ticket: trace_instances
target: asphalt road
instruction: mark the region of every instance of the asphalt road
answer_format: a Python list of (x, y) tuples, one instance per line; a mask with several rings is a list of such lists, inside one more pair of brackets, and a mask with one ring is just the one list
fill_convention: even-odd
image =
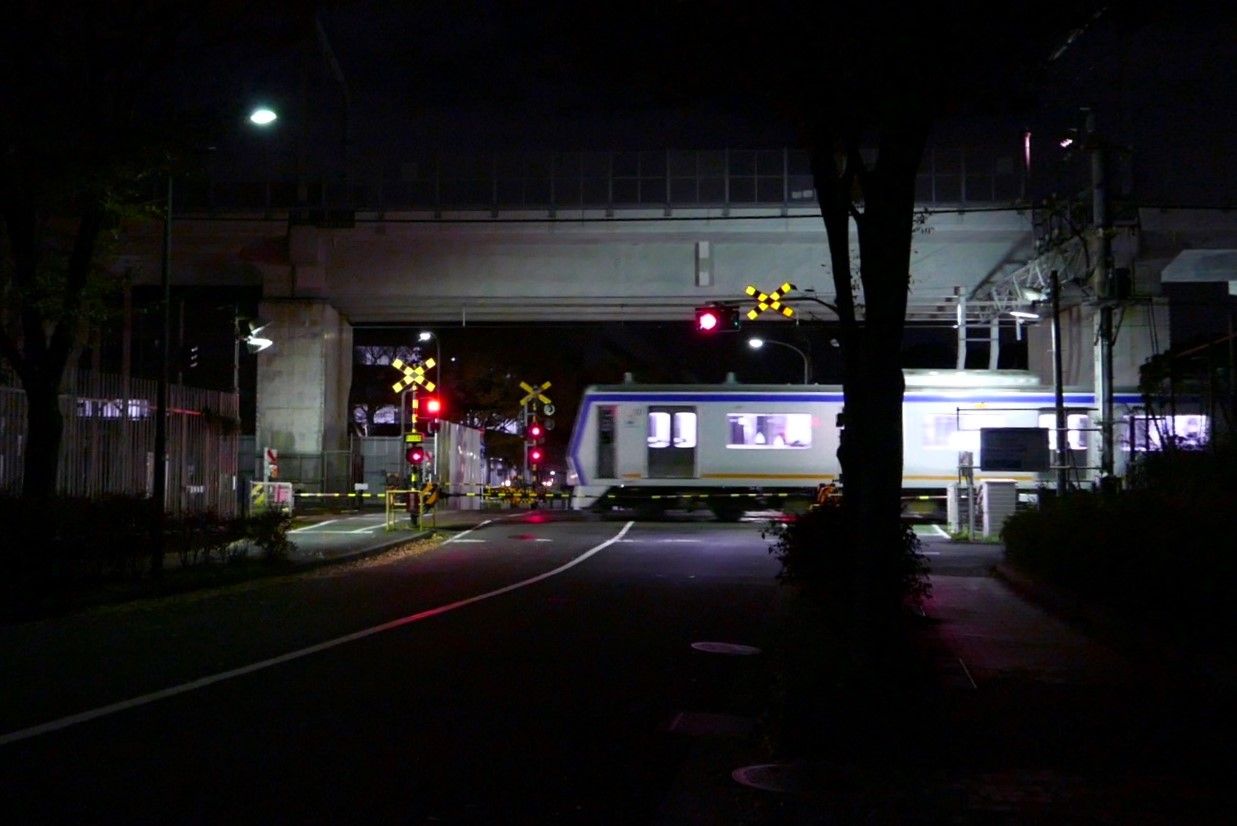
[(0, 820), (11, 823), (340, 823), (649, 823), (663, 804), (691, 744), (680, 723), (698, 714), (753, 715), (764, 695), (758, 657), (728, 656), (692, 648), (699, 641), (765, 646), (777, 600), (776, 563), (754, 524), (612, 522), (533, 512), (453, 536), (448, 542), (244, 587), (0, 629)]

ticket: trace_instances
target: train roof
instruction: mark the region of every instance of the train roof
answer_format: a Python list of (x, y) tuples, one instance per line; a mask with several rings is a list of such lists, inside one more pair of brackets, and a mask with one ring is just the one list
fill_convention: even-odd
[[(978, 388), (989, 390), (1046, 389), (1046, 385), (1033, 372), (1020, 370), (953, 370), (912, 369), (903, 371), (907, 391), (926, 389), (955, 389)], [(629, 380), (615, 384), (594, 385), (587, 387), (585, 393), (660, 392), (699, 392), (748, 394), (752, 393), (803, 392), (840, 392), (843, 386), (835, 384), (752, 384), (738, 382), (731, 377), (722, 383), (668, 384), (662, 383), (646, 384)]]

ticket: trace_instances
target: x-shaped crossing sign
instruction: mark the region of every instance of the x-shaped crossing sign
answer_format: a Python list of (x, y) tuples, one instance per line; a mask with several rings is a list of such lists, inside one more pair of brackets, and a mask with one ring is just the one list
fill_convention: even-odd
[(551, 385), (550, 381), (546, 381), (536, 388), (525, 382), (520, 382), (520, 388), (526, 391), (527, 394), (520, 401), (521, 406), (527, 405), (535, 398), (544, 405), (551, 404), (551, 400), (548, 396), (544, 395), (544, 391), (548, 389)]
[(795, 285), (785, 281), (780, 287), (768, 294), (761, 292), (753, 285), (748, 285), (745, 290), (747, 295), (755, 298), (757, 302), (756, 307), (748, 311), (747, 316), (748, 320), (755, 320), (763, 311), (772, 310), (780, 312), (784, 317), (791, 318), (794, 314), (794, 309), (781, 301), (787, 293), (795, 289)]
[(433, 368), (436, 363), (434, 359), (430, 358), (419, 364), (411, 365), (404, 362), (396, 357), (391, 364), (396, 369), (402, 371), (403, 377), (393, 385), (393, 390), (398, 393), (415, 384), (423, 387), (428, 392), (433, 392), (436, 385), (425, 376), (425, 370)]

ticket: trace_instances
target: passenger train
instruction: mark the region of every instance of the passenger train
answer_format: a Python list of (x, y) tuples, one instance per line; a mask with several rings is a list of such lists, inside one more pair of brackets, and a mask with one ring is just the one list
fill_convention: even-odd
[[(586, 388), (569, 444), (569, 483), (573, 485), (573, 505), (578, 508), (632, 507), (653, 512), (680, 506), (708, 507), (720, 518), (733, 518), (757, 506), (779, 506), (787, 499), (814, 498), (820, 484), (839, 481), (838, 447), (843, 397), (841, 386), (739, 384), (732, 379), (717, 385), (648, 385), (631, 382)], [(981, 450), (981, 431), (993, 429), (1037, 429), (1046, 446), (1045, 458), (1055, 449), (1055, 392), (1029, 371), (907, 370), (903, 412), (904, 488), (911, 495), (942, 494), (960, 479), (960, 461), (971, 459), (975, 485), (986, 479), (1012, 479), (1025, 491), (1054, 483), (1054, 470), (987, 470)], [(1064, 393), (1073, 481), (1090, 482), (1100, 461), (1095, 393), (1073, 389)], [(1120, 476), (1132, 443), (1135, 450), (1155, 448), (1157, 426), (1148, 426), (1137, 392), (1114, 393), (1114, 410), (1119, 426), (1115, 459)]]

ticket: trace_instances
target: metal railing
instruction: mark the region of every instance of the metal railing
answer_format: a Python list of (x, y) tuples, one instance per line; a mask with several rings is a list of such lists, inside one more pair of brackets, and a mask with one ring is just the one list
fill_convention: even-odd
[[(767, 207), (816, 207), (816, 198), (808, 153), (801, 149), (751, 149), (494, 153), (482, 155), (440, 154), (410, 158), (397, 167), (350, 171), (347, 181), (318, 179), (257, 181), (229, 179), (219, 175), (203, 185), (185, 187), (178, 197), (177, 209), (191, 211), (261, 210), (268, 213), (288, 211), (305, 221), (326, 224), (353, 221), (356, 212), (486, 210), (493, 211), (531, 210), (553, 214), (558, 210), (673, 209)], [(924, 206), (1011, 204), (1026, 198), (1026, 180), (1016, 147), (930, 147), (925, 153), (917, 181), (917, 200)]]
[[(64, 423), (57, 473), (57, 493), (66, 496), (94, 498), (105, 495), (151, 496), (153, 491), (156, 382), (149, 380), (83, 371), (67, 378), (59, 400)], [(165, 509), (175, 515), (213, 511), (227, 517), (238, 511), (237, 462), (238, 421), (236, 395), (173, 384), (169, 389)], [(27, 435), (26, 393), (19, 387), (0, 386), (0, 493), (19, 495), (24, 477), (24, 451)]]

